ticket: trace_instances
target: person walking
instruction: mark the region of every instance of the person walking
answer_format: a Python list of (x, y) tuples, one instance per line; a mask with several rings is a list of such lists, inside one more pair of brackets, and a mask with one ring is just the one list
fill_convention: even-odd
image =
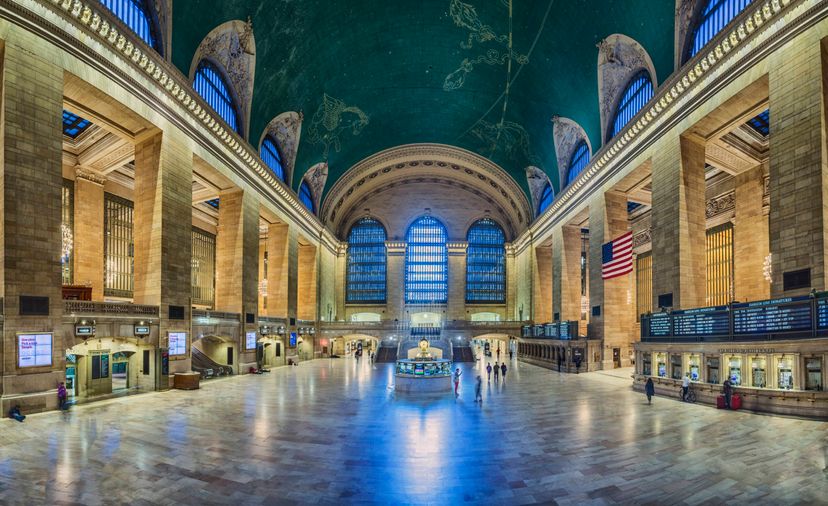
[(501, 365), (502, 378), (505, 383), (505, 378), (507, 370), (507, 367), (505, 362), (504, 361)]
[(499, 378), (499, 367), (497, 361), (495, 361), (493, 370), (494, 372), (494, 378), (495, 382), (497, 382)]
[(732, 387), (732, 383), (729, 377), (723, 382), (723, 392), (725, 400), (725, 406), (727, 409), (731, 409)]
[(460, 381), (461, 372), (459, 368), (456, 368), (454, 375), (454, 387), (455, 396), (459, 396), (458, 389)]
[(476, 393), (475, 398), (475, 402), (479, 402), (482, 403), (482, 379), (481, 375), (477, 375), (476, 380), (476, 387), (475, 391)]
[(60, 382), (57, 391), (59, 403), (59, 408), (64, 411), (67, 407), (67, 390), (65, 386), (64, 382)]
[(689, 373), (687, 373), (683, 379), (682, 382), (682, 401), (686, 401), (688, 392), (689, 391), (690, 381)]
[(648, 405), (651, 404), (651, 400), (654, 395), (654, 384), (652, 378), (648, 378), (645, 385), (645, 393), (647, 397), (648, 403)]
[(489, 362), (486, 368), (487, 372), (487, 382), (491, 382), (492, 366), (490, 362)]
[(563, 360), (561, 355), (559, 353), (557, 361), (558, 363), (558, 372), (561, 372), (562, 370), (562, 364)]

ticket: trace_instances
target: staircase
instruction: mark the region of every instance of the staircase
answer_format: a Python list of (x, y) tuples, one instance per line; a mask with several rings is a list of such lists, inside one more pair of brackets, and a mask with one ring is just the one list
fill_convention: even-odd
[(233, 375), (233, 370), (232, 366), (224, 365), (217, 363), (195, 347), (191, 348), (192, 363), (191, 368), (192, 370), (201, 374), (201, 379), (208, 379), (213, 377)]
[(467, 346), (453, 346), (453, 360), (455, 363), (464, 362), (475, 362), (475, 360), (471, 347)]
[(377, 353), (375, 357), (375, 363), (392, 363), (396, 362), (397, 356), (397, 348), (394, 346), (380, 346)]

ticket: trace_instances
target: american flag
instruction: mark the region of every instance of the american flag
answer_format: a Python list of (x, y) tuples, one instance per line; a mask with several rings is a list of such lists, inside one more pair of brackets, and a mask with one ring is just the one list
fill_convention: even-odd
[(633, 271), (632, 250), (632, 232), (628, 232), (602, 246), (602, 280), (610, 279), (628, 274)]

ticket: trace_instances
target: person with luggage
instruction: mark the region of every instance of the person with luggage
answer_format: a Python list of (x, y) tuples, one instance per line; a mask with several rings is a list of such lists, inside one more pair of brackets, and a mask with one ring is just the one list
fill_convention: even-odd
[(732, 391), (732, 383), (730, 378), (726, 378), (723, 384), (723, 392), (725, 405), (726, 409), (731, 409)]

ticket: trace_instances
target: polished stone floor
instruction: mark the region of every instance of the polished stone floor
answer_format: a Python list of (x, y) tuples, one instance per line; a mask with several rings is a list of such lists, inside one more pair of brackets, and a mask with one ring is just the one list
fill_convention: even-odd
[(341, 360), (319, 360), (257, 376), (245, 376), (207, 382), (201, 390), (154, 393), (74, 407), (71, 412), (34, 415), (21, 424), (7, 419), (0, 421), (0, 504), (280, 504), (301, 503), (454, 504), (462, 502), (492, 504), (643, 504), (761, 504), (828, 503), (828, 423), (717, 410), (658, 397), (650, 407), (641, 395), (631, 391), (628, 372), (565, 375), (524, 364), (513, 363), (504, 382), (485, 384), (483, 406), (474, 403), (473, 383), (477, 365), (466, 364), (459, 399), (452, 394), (424, 399), (394, 393), (392, 365)]

